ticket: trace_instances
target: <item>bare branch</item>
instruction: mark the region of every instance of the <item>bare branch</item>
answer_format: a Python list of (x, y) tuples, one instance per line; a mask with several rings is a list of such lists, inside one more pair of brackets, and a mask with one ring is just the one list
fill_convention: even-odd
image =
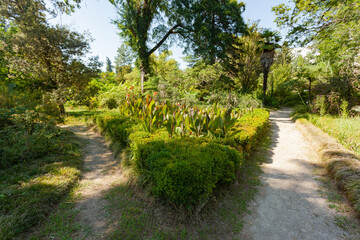
[(149, 51), (148, 55), (150, 55), (154, 52), (165, 42), (168, 37), (172, 34), (179, 33), (175, 31), (174, 30), (179, 27), (184, 27), (180, 24), (176, 24), (178, 25), (173, 26), (165, 35), (158, 43), (159, 44), (155, 44), (157, 45)]

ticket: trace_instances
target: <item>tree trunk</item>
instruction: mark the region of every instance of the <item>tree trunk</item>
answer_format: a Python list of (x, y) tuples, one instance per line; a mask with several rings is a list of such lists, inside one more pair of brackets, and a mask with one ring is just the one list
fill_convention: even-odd
[(60, 117), (65, 117), (66, 111), (65, 110), (64, 103), (63, 105), (62, 103), (58, 105), (60, 112)]
[(146, 74), (145, 69), (142, 65), (140, 68), (141, 74), (141, 92), (143, 95), (144, 91), (144, 82), (146, 81), (145, 78)]
[(141, 93), (144, 93), (144, 84), (148, 79), (148, 75), (150, 72), (150, 68), (149, 61), (150, 55), (146, 54), (148, 53), (143, 52), (140, 57), (140, 63), (141, 81)]
[(263, 74), (264, 74), (263, 78), (264, 76), (263, 83), (263, 104), (264, 106), (266, 102), (265, 97), (266, 99), (267, 82), (268, 78), (268, 74), (269, 70), (268, 69), (264, 69)]

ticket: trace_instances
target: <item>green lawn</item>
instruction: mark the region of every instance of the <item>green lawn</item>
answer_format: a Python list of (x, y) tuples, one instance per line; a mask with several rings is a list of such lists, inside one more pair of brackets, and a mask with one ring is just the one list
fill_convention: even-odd
[(316, 115), (312, 114), (308, 116), (310, 122), (311, 122), (316, 126), (320, 128), (324, 131), (338, 140), (344, 146), (360, 155), (360, 117), (348, 118), (344, 118), (329, 116), (323, 116), (323, 117)]

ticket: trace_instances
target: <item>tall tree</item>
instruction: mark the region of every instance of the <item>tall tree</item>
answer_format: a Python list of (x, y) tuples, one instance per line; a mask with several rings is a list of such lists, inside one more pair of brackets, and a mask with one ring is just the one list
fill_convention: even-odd
[[(202, 0), (198, 1), (188, 0), (173, 0), (169, 1), (165, 0), (109, 0), (117, 7), (119, 17), (115, 22), (118, 26), (120, 30), (120, 34), (126, 39), (126, 43), (130, 46), (137, 55), (140, 65), (142, 87), (150, 72), (150, 67), (149, 63), (150, 55), (161, 47), (166, 47), (165, 43), (169, 38), (174, 40), (173, 36), (178, 36), (182, 42), (187, 44), (188, 50), (192, 50), (196, 54), (203, 56), (211, 62), (215, 62), (215, 59), (224, 57), (226, 48), (232, 44), (233, 40), (233, 34), (237, 35), (245, 32), (245, 25), (241, 16), (244, 9), (244, 3), (239, 3), (235, 0)], [(153, 46), (149, 47), (151, 43)]]
[(306, 0), (292, 0), (294, 6), (290, 6), (283, 4), (281, 4), (273, 8), (273, 10), (277, 16), (276, 21), (279, 27), (285, 27), (289, 29), (288, 35), (289, 41), (305, 45), (316, 39), (327, 38), (333, 32), (345, 24), (353, 22), (358, 22), (360, 19), (360, 0), (314, 0), (310, 1)]
[(125, 44), (123, 44), (118, 48), (117, 52), (117, 56), (115, 58), (115, 69), (117, 76), (116, 76), (120, 83), (125, 81), (125, 75), (131, 72), (132, 68), (132, 64), (134, 63), (134, 55), (130, 47)]
[(229, 73), (234, 80), (236, 89), (240, 89), (244, 93), (249, 93), (253, 91), (257, 88), (259, 75), (260, 75), (261, 71), (260, 57), (262, 52), (262, 44), (259, 44), (262, 38), (256, 24), (254, 24), (248, 28), (248, 34), (237, 38), (236, 39), (232, 47), (228, 50), (229, 57), (228, 61), (224, 61), (223, 64), (225, 68)]
[(111, 60), (107, 57), (106, 58), (106, 72), (113, 72), (113, 69)]
[(261, 35), (262, 35), (263, 51), (261, 55), (260, 60), (263, 71), (263, 103), (265, 106), (266, 100), (266, 96), (268, 77), (270, 70), (271, 67), (274, 62), (275, 53), (275, 49), (280, 47), (278, 43), (281, 39), (277, 32), (273, 32), (267, 29), (265, 29)]

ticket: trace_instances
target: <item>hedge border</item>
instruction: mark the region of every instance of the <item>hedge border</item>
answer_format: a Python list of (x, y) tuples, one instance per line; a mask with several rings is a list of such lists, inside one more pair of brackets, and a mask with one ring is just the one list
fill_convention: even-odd
[(301, 131), (304, 137), (310, 142), (320, 161), (324, 163), (325, 167), (329, 172), (331, 176), (336, 182), (337, 186), (344, 191), (347, 197), (352, 204), (358, 215), (360, 216), (360, 157), (353, 152), (345, 148), (332, 137), (305, 119), (297, 119), (296, 124), (297, 128)]
[[(104, 115), (93, 116), (92, 122), (100, 133), (105, 136), (107, 141), (110, 141), (110, 146), (118, 155), (122, 149), (127, 149), (130, 158), (127, 164), (134, 166), (140, 177), (145, 177), (141, 181), (147, 182), (148, 178), (141, 173), (148, 172), (148, 170), (143, 171), (142, 167), (137, 167), (144, 159), (143, 152), (147, 145), (151, 142), (163, 141), (166, 144), (180, 138), (168, 139), (168, 132), (162, 128), (157, 130), (151, 134), (144, 131), (143, 130), (137, 131), (140, 126), (130, 118), (122, 115), (110, 116), (102, 114)], [(254, 150), (254, 149), (261, 141), (269, 126), (269, 111), (265, 109), (254, 109), (253, 111), (245, 114), (241, 117), (235, 127), (236, 130), (241, 130), (241, 132), (229, 138), (221, 139), (208, 139), (207, 141), (212, 142), (237, 151), (243, 159), (247, 155)], [(235, 174), (241, 167), (239, 165), (234, 173)], [(203, 138), (195, 140), (198, 141), (203, 141)], [(117, 121), (120, 125), (116, 125)]]

